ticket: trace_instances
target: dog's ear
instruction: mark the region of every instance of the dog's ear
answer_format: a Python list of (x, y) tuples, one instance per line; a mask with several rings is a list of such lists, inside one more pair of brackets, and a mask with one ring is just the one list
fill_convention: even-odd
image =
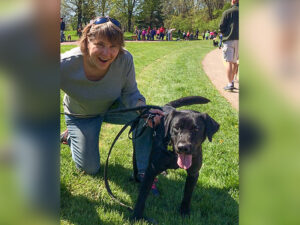
[(203, 120), (204, 118), (205, 128), (206, 136), (207, 136), (209, 141), (211, 142), (212, 140), (212, 136), (218, 131), (220, 126), (215, 120), (211, 118), (208, 114), (204, 113), (203, 115), (202, 113)]
[(170, 133), (170, 128), (171, 122), (173, 118), (173, 114), (175, 110), (173, 108), (172, 110), (168, 110), (165, 115), (164, 119), (165, 133), (165, 137), (168, 137), (169, 139)]

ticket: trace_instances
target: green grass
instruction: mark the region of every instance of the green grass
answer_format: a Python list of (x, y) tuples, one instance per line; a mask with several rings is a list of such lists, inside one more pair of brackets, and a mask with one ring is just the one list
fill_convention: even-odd
[[(149, 196), (146, 205), (145, 215), (156, 219), (160, 224), (173, 225), (179, 224), (202, 225), (238, 224), (239, 186), (238, 127), (238, 114), (222, 96), (216, 90), (203, 71), (201, 62), (206, 54), (213, 49), (210, 42), (195, 41), (189, 42), (164, 42), (146, 43), (132, 42), (126, 43), (126, 47), (132, 54), (134, 58), (138, 86), (141, 92), (146, 98), (148, 104), (161, 105), (184, 96), (199, 95), (210, 99), (211, 103), (204, 105), (196, 105), (184, 108), (206, 112), (221, 124), (221, 128), (215, 135), (212, 143), (204, 142), (203, 147), (203, 163), (197, 185), (193, 194), (190, 218), (181, 218), (178, 209), (183, 195), (183, 191), (186, 174), (185, 170), (169, 170), (167, 177), (159, 176), (158, 187), (161, 193), (160, 197)], [(61, 223), (85, 225), (96, 224), (116, 225), (123, 224), (130, 224), (129, 218), (131, 213), (110, 199), (104, 187), (103, 168), (110, 145), (121, 126), (108, 124), (104, 124), (101, 131), (100, 139), (101, 171), (97, 176), (90, 176), (77, 171), (72, 160), (69, 147), (62, 145), (61, 156)], [(137, 198), (138, 190), (138, 185), (129, 181), (132, 171), (132, 146), (125, 133), (117, 143), (111, 157), (109, 169), (109, 178), (112, 190), (118, 198), (127, 204), (133, 206)], [(63, 131), (66, 127), (62, 116), (61, 123), (61, 128)], [(62, 45), (62, 51), (67, 51), (67, 47)]]
[(69, 34), (70, 36), (71, 34), (71, 39), (72, 41), (76, 41), (79, 40), (79, 36), (77, 35), (77, 31), (75, 30), (69, 30), (71, 31), (67, 31), (63, 32), (65, 33), (66, 41)]

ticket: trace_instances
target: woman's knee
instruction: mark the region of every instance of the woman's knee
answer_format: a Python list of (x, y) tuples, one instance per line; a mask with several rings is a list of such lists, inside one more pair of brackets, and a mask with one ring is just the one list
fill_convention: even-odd
[(78, 163), (76, 163), (76, 167), (81, 171), (82, 171), (87, 174), (92, 175), (94, 175), (98, 173), (100, 169), (100, 163), (91, 163), (91, 162), (87, 164), (81, 165)]

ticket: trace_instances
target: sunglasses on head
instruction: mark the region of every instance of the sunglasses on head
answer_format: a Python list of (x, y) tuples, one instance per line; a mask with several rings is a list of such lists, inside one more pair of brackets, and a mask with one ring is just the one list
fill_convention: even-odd
[(110, 21), (115, 25), (121, 29), (121, 25), (120, 22), (115, 19), (108, 17), (99, 17), (101, 18), (97, 18), (94, 22), (93, 24), (98, 25), (98, 24), (102, 24)]

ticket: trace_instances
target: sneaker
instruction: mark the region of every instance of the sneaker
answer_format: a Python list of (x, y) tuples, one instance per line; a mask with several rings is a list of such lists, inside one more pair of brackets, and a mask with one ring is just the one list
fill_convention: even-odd
[(156, 185), (158, 182), (158, 178), (155, 178), (151, 188), (151, 191), (154, 196), (159, 196), (160, 194)]
[(68, 145), (68, 139), (67, 141), (68, 137), (68, 134), (69, 136), (67, 128), (63, 133), (60, 134), (60, 141), (63, 145), (64, 144)]
[(233, 82), (231, 85), (228, 85), (224, 87), (224, 90), (227, 91), (232, 91), (234, 88)]

